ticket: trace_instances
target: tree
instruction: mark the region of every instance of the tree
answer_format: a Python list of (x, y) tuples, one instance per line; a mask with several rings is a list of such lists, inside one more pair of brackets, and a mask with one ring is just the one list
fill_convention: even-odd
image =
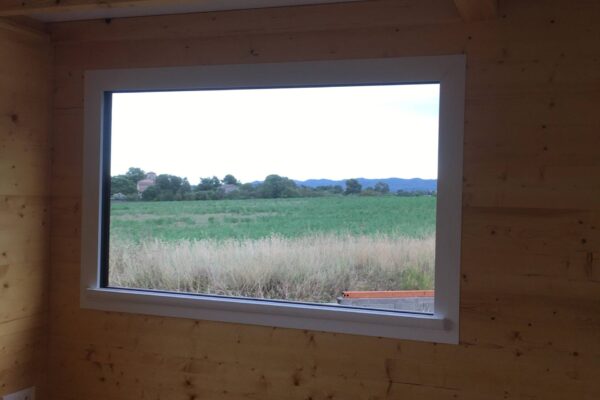
[(258, 196), (258, 193), (259, 187), (256, 186), (250, 183), (246, 183), (241, 185), (240, 184), (239, 190), (231, 194), (231, 197), (236, 198), (240, 198), (245, 199), (250, 198), (254, 198)]
[(201, 191), (209, 191), (218, 189), (221, 185), (221, 181), (215, 176), (211, 177), (213, 178), (205, 177), (207, 178), (201, 178), (200, 183), (196, 186), (196, 190)]
[(217, 189), (222, 185), (220, 179), (215, 176), (214, 176), (211, 178), (211, 182), (214, 189)]
[(159, 189), (155, 186), (151, 186), (147, 188), (142, 193), (142, 200), (147, 201), (153, 201), (158, 199), (159, 191)]
[(201, 178), (199, 183), (196, 187), (196, 190), (199, 191), (207, 191), (212, 189), (211, 179), (209, 178)]
[(151, 187), (155, 187), (157, 191), (157, 199), (161, 201), (168, 201), (172, 200), (181, 199), (181, 196), (177, 195), (181, 189), (183, 183), (183, 179), (177, 176), (165, 174), (157, 175), (155, 185)]
[(146, 175), (146, 174), (142, 169), (133, 167), (130, 167), (126, 173), (125, 176), (134, 183), (136, 184), (141, 180), (145, 179)]
[(174, 197), (175, 200), (187, 200), (191, 199), (191, 196), (187, 196), (191, 193), (191, 186), (187, 178), (183, 178), (181, 184), (177, 190)]
[(179, 187), (179, 192), (183, 194), (190, 193), (191, 191), (191, 186), (187, 178), (183, 178), (180, 188)]
[(183, 179), (177, 176), (165, 174), (157, 175), (156, 181), (156, 185), (161, 192), (165, 191), (169, 191), (174, 193), (179, 190), (182, 184)]
[(343, 193), (343, 189), (341, 185), (334, 185), (332, 189), (332, 193), (336, 194), (340, 194)]
[(355, 179), (349, 179), (345, 181), (346, 187), (344, 194), (347, 195), (354, 194), (358, 194), (360, 193), (362, 189), (362, 185)]
[(111, 195), (116, 195), (114, 194), (120, 193), (126, 195), (131, 195), (137, 193), (137, 187), (135, 183), (129, 179), (124, 175), (119, 175), (117, 176), (111, 177), (111, 184), (110, 189)]
[(238, 185), (238, 181), (233, 175), (229, 174), (228, 174), (222, 179), (223, 184), (234, 185)]
[(260, 188), (261, 197), (266, 198), (282, 198), (293, 197), (298, 196), (298, 192), (297, 187), (295, 182), (286, 177), (282, 177), (278, 175), (273, 174), (266, 177)]
[(390, 192), (389, 186), (387, 183), (383, 182), (377, 182), (375, 185), (373, 190), (382, 194), (386, 194)]

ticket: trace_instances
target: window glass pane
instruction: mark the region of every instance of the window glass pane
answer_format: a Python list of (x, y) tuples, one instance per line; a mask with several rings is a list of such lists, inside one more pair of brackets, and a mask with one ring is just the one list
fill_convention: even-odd
[(439, 91), (439, 84), (423, 84), (166, 92), (114, 93), (112, 98), (109, 269), (109, 286), (313, 303), (404, 311), (433, 312)]

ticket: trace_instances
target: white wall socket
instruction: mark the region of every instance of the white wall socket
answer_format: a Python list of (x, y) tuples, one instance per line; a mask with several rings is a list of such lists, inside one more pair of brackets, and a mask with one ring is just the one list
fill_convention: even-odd
[(25, 389), (14, 393), (5, 395), (0, 398), (3, 400), (35, 400), (35, 387), (32, 387)]

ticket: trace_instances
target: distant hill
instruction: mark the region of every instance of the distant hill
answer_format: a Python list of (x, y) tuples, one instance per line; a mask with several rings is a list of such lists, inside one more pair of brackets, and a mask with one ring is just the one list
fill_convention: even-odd
[[(387, 183), (391, 192), (395, 192), (401, 190), (409, 192), (420, 191), (437, 191), (437, 179), (429, 179), (413, 178), (409, 179), (399, 178), (386, 178), (378, 179), (356, 178), (364, 189), (370, 187), (374, 187), (376, 183), (381, 182)], [(321, 179), (309, 179), (304, 181), (298, 180), (293, 181), (298, 185), (313, 188), (320, 186), (333, 186), (338, 185), (345, 189), (345, 183), (346, 179), (339, 180)], [(249, 183), (255, 185), (262, 184), (264, 181), (254, 181)]]
[[(415, 178), (409, 179), (395, 178), (375, 179), (357, 178), (363, 189), (374, 186), (376, 183), (380, 182), (387, 183), (391, 192), (395, 192), (401, 190), (409, 192), (418, 191), (437, 191), (437, 180), (433, 179), (425, 179)], [(330, 186), (339, 185), (345, 188), (345, 180), (313, 179), (303, 181), (295, 180), (295, 183), (299, 186), (305, 186), (313, 188), (320, 186)]]

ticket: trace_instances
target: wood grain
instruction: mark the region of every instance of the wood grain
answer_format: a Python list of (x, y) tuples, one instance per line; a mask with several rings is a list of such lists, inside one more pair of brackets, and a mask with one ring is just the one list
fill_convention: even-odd
[(498, 0), (453, 0), (462, 18), (467, 22), (479, 21), (497, 18), (498, 14)]
[[(354, 4), (115, 20), (111, 24), (95, 21), (58, 24), (51, 27), (56, 46), (52, 183), (52, 276), (50, 362), (51, 395), (55, 399), (338, 399), (571, 399), (594, 400), (600, 397), (600, 188), (599, 128), (600, 48), (600, 6), (595, 2), (582, 2), (575, 8), (570, 1), (551, 0), (544, 2), (503, 1), (497, 19), (472, 23), (462, 22), (452, 1), (381, 1)], [(468, 66), (464, 162), (460, 345), (454, 346), (326, 333), (83, 310), (79, 308), (80, 215), (83, 73), (88, 69), (298, 61), (307, 60), (432, 55), (466, 53)]]
[(0, 21), (0, 378), (0, 396), (31, 386), (36, 386), (40, 397), (45, 396), (47, 351), (49, 262), (50, 113), (51, 85), (51, 47), (48, 35), (29, 26), (22, 26), (13, 21)]
[[(137, 7), (158, 6), (168, 4), (172, 0), (61, 0), (4, 0), (0, 6), (0, 16), (23, 15), (29, 15), (37, 13), (52, 12), (64, 12), (113, 8), (126, 7)], [(197, 0), (181, 0), (180, 3), (190, 3), (197, 2)]]

